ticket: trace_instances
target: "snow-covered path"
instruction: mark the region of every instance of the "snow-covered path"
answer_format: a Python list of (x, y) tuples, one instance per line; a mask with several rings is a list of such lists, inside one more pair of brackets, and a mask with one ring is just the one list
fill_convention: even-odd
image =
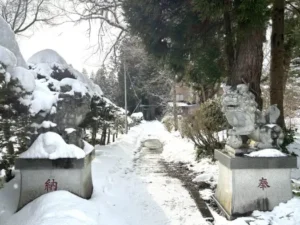
[(142, 140), (155, 136), (162, 126), (159, 122), (149, 122), (141, 125), (132, 129), (129, 134), (120, 140), (120, 141), (108, 146), (98, 146), (96, 149), (96, 158), (93, 164), (93, 169), (94, 193), (91, 201), (95, 203), (99, 207), (100, 215), (100, 224), (121, 225), (200, 225), (207, 224), (199, 212), (193, 200), (186, 189), (184, 188), (179, 180), (167, 177), (159, 163), (160, 158), (160, 154), (152, 154), (144, 149), (139, 149)]

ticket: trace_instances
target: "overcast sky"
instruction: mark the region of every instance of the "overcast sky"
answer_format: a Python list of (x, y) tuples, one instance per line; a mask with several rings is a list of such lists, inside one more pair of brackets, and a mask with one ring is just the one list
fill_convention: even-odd
[(90, 47), (96, 43), (96, 34), (90, 39), (87, 34), (87, 24), (82, 24), (75, 26), (73, 24), (69, 23), (54, 27), (42, 27), (37, 30), (31, 35), (29, 37), (19, 36), (17, 38), (20, 48), (25, 60), (27, 60), (35, 53), (41, 50), (46, 49), (52, 49), (56, 51), (66, 60), (68, 64), (72, 64), (77, 70), (82, 71), (82, 68), (86, 68), (89, 72), (97, 70), (101, 64), (104, 55), (107, 50), (109, 43), (110, 38), (104, 37), (107, 44), (105, 46), (107, 47), (103, 51), (93, 55), (93, 51)]

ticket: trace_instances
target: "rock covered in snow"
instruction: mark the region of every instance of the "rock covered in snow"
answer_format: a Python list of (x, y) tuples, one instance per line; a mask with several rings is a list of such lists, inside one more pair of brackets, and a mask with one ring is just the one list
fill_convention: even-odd
[(11, 67), (16, 66), (17, 62), (17, 60), (15, 56), (11, 51), (4, 47), (0, 45), (0, 63), (4, 65), (6, 67)]
[(43, 63), (51, 65), (59, 65), (59, 64), (67, 66), (67, 64), (65, 60), (55, 51), (51, 49), (44, 49), (46, 50), (42, 50), (36, 53), (28, 59), (28, 63), (31, 64), (37, 65), (38, 64), (43, 64)]
[(66, 144), (66, 143), (59, 134), (52, 132), (49, 132), (41, 134), (39, 136), (27, 151), (26, 151), (20, 155), (20, 158), (41, 158), (48, 159), (69, 158), (77, 158), (77, 159), (86, 157), (85, 156), (85, 152), (80, 148), (72, 144)]
[(15, 56), (17, 60), (16, 63), (16, 65), (22, 67), (27, 68), (27, 65), (21, 53), (18, 45), (16, 41), (15, 35), (11, 28), (10, 27), (3, 18), (4, 17), (0, 16), (0, 29), (1, 33), (0, 38), (0, 45), (10, 50)]
[(35, 77), (34, 72), (29, 70), (22, 67), (15, 67), (7, 71), (10, 73), (11, 77), (11, 79), (17, 80), (21, 90), (16, 90), (19, 91), (19, 92), (23, 90), (27, 92), (32, 92), (34, 91), (36, 86), (35, 81)]

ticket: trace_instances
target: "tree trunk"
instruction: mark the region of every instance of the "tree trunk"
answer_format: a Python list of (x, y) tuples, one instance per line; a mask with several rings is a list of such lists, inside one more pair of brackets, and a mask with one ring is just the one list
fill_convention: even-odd
[(284, 89), (283, 85), (284, 79), (284, 24), (284, 0), (274, 0), (272, 15), (272, 23), (271, 46), (271, 55), (270, 78), (270, 101), (271, 105), (276, 103), (281, 113), (277, 123), (283, 128), (285, 127), (283, 102), (284, 98)]
[(174, 77), (173, 86), (173, 108), (174, 124), (174, 128), (176, 132), (178, 129), (178, 114), (177, 110), (176, 97), (176, 80)]

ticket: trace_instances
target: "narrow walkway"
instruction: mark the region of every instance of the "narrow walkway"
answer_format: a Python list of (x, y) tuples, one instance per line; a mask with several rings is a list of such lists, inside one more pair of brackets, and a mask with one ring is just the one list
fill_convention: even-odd
[[(155, 133), (154, 123), (146, 123), (131, 130), (128, 136), (113, 145), (97, 148), (97, 155), (93, 167), (93, 178), (95, 187), (95, 191), (91, 200), (99, 204), (101, 214), (99, 218), (104, 221), (108, 221), (106, 217), (115, 215), (116, 221), (110, 225), (178, 225), (207, 225), (207, 223), (199, 211), (195, 202), (179, 180), (168, 176), (164, 165), (160, 163), (160, 154), (162, 149), (139, 148), (139, 139)], [(132, 149), (136, 149), (135, 153)]]

